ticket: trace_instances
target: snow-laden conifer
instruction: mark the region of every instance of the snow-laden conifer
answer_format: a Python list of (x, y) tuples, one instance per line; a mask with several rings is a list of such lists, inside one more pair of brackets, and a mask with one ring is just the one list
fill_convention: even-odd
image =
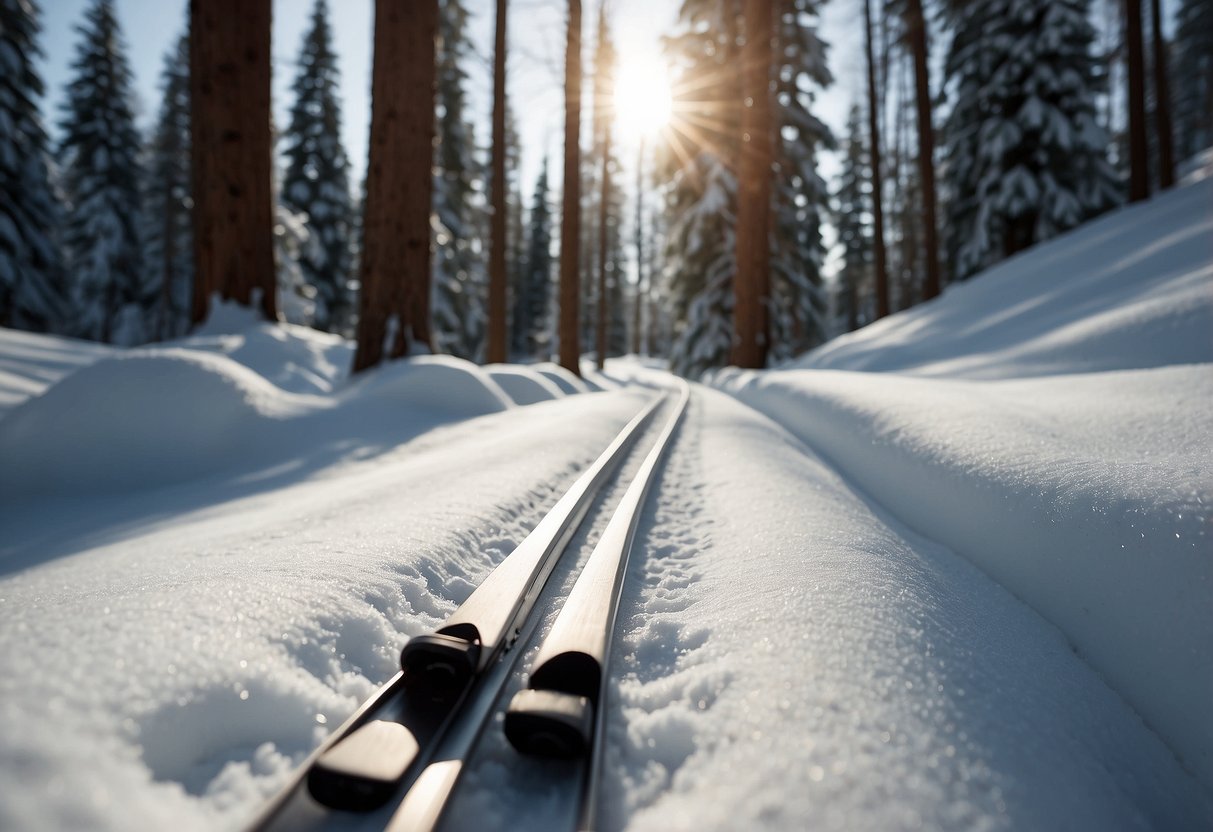
[(38, 331), (59, 331), (64, 324), (67, 307), (60, 254), (54, 235), (60, 218), (59, 206), (49, 180), (48, 139), (38, 108), (44, 87), (34, 62), (42, 54), (37, 44), (39, 8), (31, 0), (0, 0), (0, 325)]
[(140, 142), (133, 115), (132, 78), (112, 0), (96, 0), (86, 11), (83, 24), (77, 28), (80, 38), (64, 107), (60, 156), (64, 163), (63, 184), (68, 207), (64, 239), (69, 259), (69, 278), (75, 297), (75, 327), (77, 335), (107, 342), (134, 344), (147, 339), (150, 311), (156, 301), (155, 291), (146, 284), (140, 252), (140, 185), (144, 180), (139, 158)]
[(193, 272), (192, 202), (191, 193), (188, 37), (183, 35), (165, 56), (161, 77), (162, 101), (156, 125), (147, 154), (147, 171), (144, 199), (143, 230), (145, 285), (154, 290), (156, 298), (148, 325), (147, 337), (160, 340), (181, 336), (188, 329), (191, 315)]
[(295, 99), (284, 136), (286, 165), (280, 198), (296, 213), (304, 213), (309, 235), (319, 255), (298, 264), (304, 282), (314, 288), (312, 325), (325, 331), (347, 328), (352, 310), (347, 307), (348, 283), (352, 276), (353, 250), (353, 210), (349, 179), (349, 163), (341, 141), (340, 77), (332, 41), (326, 0), (316, 0), (298, 59), (298, 72), (293, 87)]
[(872, 319), (872, 310), (866, 309), (865, 299), (870, 294), (874, 252), (873, 247), (873, 231), (867, 220), (871, 213), (869, 162), (867, 150), (867, 139), (859, 106), (852, 106), (849, 113), (835, 198), (834, 223), (841, 252), (841, 265), (837, 275), (837, 297), (843, 331), (850, 331)]
[(1092, 49), (1095, 37), (1086, 0), (974, 0), (949, 4), (949, 17), (955, 33), (945, 64), (954, 103), (945, 126), (946, 161), (950, 190), (949, 225), (957, 240), (957, 274), (965, 276), (1038, 242), (1050, 239), (1119, 203), (1121, 186), (1107, 158), (1108, 136), (1097, 120), (1096, 99), (1102, 78)]
[(552, 273), (553, 265), (551, 253), (552, 223), (551, 207), (548, 201), (548, 179), (546, 159), (536, 184), (528, 219), (526, 252), (521, 264), (520, 275), (516, 288), (512, 329), (515, 353), (521, 356), (539, 358), (547, 355), (550, 345), (549, 299), (553, 289)]
[(1181, 0), (1175, 21), (1173, 94), (1177, 147), (1180, 161), (1186, 159), (1213, 145), (1213, 0)]

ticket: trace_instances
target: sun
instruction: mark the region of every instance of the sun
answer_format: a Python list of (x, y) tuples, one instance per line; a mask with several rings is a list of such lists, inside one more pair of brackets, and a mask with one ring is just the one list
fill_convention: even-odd
[(631, 51), (620, 54), (614, 93), (614, 105), (615, 121), (624, 137), (636, 140), (655, 134), (670, 121), (672, 100), (667, 69), (651, 52)]

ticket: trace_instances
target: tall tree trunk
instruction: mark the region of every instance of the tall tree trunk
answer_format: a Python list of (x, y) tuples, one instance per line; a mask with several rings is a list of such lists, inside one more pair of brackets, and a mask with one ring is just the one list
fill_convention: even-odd
[(1155, 122), (1159, 151), (1159, 187), (1164, 190), (1174, 186), (1174, 153), (1173, 132), (1166, 42), (1162, 32), (1161, 19), (1161, 0), (1151, 0), (1153, 71), (1155, 106)]
[(1128, 118), (1130, 169), (1130, 202), (1143, 200), (1149, 197), (1148, 155), (1145, 98), (1145, 82), (1141, 4), (1141, 0), (1124, 0), (1126, 19), (1125, 31), (1127, 60), (1128, 92)]
[(276, 320), (276, 279), (273, 250), (273, 207), (270, 128), (271, 0), (190, 0), (190, 51), (191, 151), (195, 271), (191, 320), (197, 324), (207, 318), (211, 294), (251, 306), (256, 302), (266, 319)]
[[(889, 315), (889, 290), (884, 231), (882, 161), (881, 145), (878, 113), (880, 100), (877, 95), (876, 68), (873, 45), (873, 30), (871, 12), (871, 0), (865, 0), (864, 5), (866, 36), (867, 77), (869, 102), (868, 115), (873, 217), (874, 221), (873, 241), (874, 249), (874, 277), (876, 300), (876, 319)], [(857, 322), (853, 301), (852, 310), (851, 330), (855, 330)]]
[(941, 288), (936, 216), (936, 195), (933, 156), (934, 138), (929, 82), (927, 35), (921, 0), (908, 0), (906, 10), (908, 35), (915, 65), (917, 114), (919, 146), (918, 153), (923, 214), (922, 219), (925, 268), (925, 279), (922, 285), (922, 300), (929, 300), (939, 295)]
[(636, 281), (631, 350), (634, 355), (641, 355), (642, 306), (644, 302), (644, 289), (643, 220), (643, 170), (645, 154), (645, 141), (643, 135), (639, 140), (637, 157), (635, 229), (634, 241), (636, 254), (637, 277)]
[(611, 126), (609, 117), (602, 132), (601, 187), (599, 210), (598, 247), (598, 260), (597, 264), (598, 280), (597, 329), (597, 365), (600, 370), (604, 369), (608, 343), (609, 297), (607, 271), (607, 254), (609, 206)]
[(569, 10), (565, 70), (565, 146), (560, 264), (560, 313), (559, 336), (560, 365), (580, 376), (579, 309), (579, 282), (578, 263), (580, 228), (580, 160), (579, 143), (581, 92), (581, 0), (569, 0)]
[(506, 96), (506, 0), (497, 0), (494, 63), (494, 103), (492, 121), (492, 207), (488, 310), (488, 338), (486, 359), (490, 364), (507, 361), (506, 304), (506, 195), (505, 160), (507, 153), (505, 134)]
[(172, 289), (177, 277), (176, 263), (178, 255), (176, 233), (177, 213), (179, 209), (177, 201), (169, 198), (165, 203), (164, 215), (161, 221), (162, 244), (161, 259), (161, 282), (159, 296), (159, 319), (157, 323), (157, 340), (165, 340), (174, 335), (172, 323)]
[[(360, 279), (362, 288), (354, 372), (377, 365), (386, 348), (392, 358), (408, 355), (413, 341), (429, 347), (430, 226), (434, 116), (435, 54), (439, 0), (416, 0), (405, 5), (393, 0), (376, 0), (372, 86), (372, 112)], [(394, 318), (394, 332), (388, 324)]]
[(745, 368), (765, 367), (768, 342), (769, 231), (771, 192), (772, 133), (770, 94), (772, 19), (772, 0), (745, 0), (744, 15), (746, 38), (742, 53), (741, 157), (738, 172), (738, 205), (736, 225), (736, 255), (733, 364)]

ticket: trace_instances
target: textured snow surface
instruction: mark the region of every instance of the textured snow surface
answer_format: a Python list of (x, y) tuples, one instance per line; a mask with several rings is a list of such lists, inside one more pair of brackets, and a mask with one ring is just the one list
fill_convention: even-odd
[(900, 372), (926, 376), (988, 379), (1141, 368), (1183, 363), (1213, 363), (1213, 174), (1213, 164), (1204, 170), (1207, 178), (1112, 213), (1073, 232), (1022, 253), (967, 282), (949, 287), (943, 297), (836, 339), (791, 363), (802, 368)]
[(545, 374), (527, 367), (495, 364), (486, 366), (484, 370), (507, 394), (516, 405), (527, 405), (562, 397), (567, 393), (562, 387)]

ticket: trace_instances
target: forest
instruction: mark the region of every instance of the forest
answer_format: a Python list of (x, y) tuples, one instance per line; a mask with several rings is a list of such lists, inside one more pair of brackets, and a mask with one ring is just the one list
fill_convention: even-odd
[[(357, 339), (356, 369), (417, 352), (441, 352), (480, 362), (557, 360), (578, 373), (578, 356), (652, 355), (689, 378), (715, 367), (772, 365), (887, 315), (930, 300), (952, 284), (1128, 202), (1171, 187), (1179, 169), (1210, 142), (1213, 107), (1213, 4), (1203, 0), (835, 0), (862, 31), (864, 71), (841, 132), (826, 125), (814, 102), (835, 82), (817, 0), (684, 0), (659, 48), (662, 77), (650, 84), (614, 83), (638, 57), (615, 49), (611, 3), (567, 5), (564, 61), (565, 111), (562, 159), (546, 159), (533, 181), (521, 182), (519, 119), (528, 93), (507, 79), (507, 2), (484, 8), (459, 0), (375, 4), (371, 114), (344, 109), (328, 2), (315, 2), (294, 62), (287, 121), (273, 124), (270, 90), (271, 67), (271, 2), (194, 2), (164, 56), (153, 125), (140, 130), (120, 12), (112, 0), (91, 1), (75, 28), (75, 51), (61, 113), (44, 113), (37, 3), (5, 0), (2, 11), (5, 70), (1, 88), (0, 325), (129, 346), (181, 337), (206, 318), (214, 298), (254, 305), (265, 316)], [(472, 13), (495, 16), (491, 90), (471, 96), (478, 54), (468, 31)], [(371, 123), (369, 159), (353, 159), (341, 140), (343, 118)], [(491, 101), (491, 111), (475, 112), (471, 100)], [(625, 146), (620, 130), (644, 134)]]

